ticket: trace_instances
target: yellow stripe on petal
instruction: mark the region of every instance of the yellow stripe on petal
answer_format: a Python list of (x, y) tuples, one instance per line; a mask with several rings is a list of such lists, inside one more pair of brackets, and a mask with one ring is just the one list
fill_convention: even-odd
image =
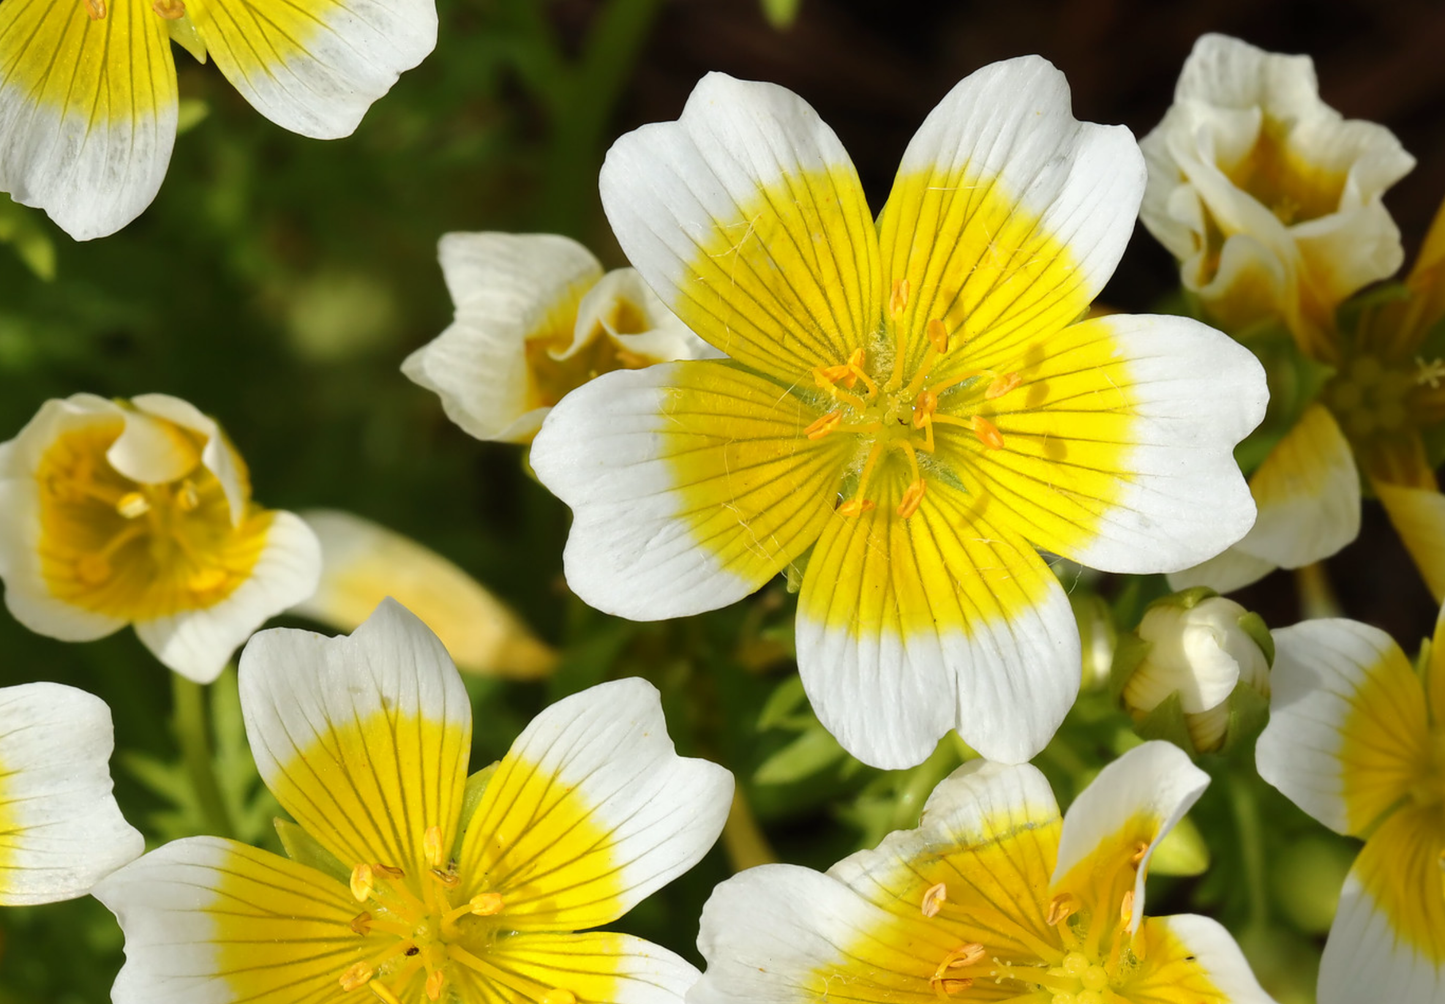
[(865, 341), (876, 321), (879, 295), (873, 222), (851, 163), (828, 170), (790, 173), (739, 205), (733, 218), (714, 220), (714, 229), (699, 240), (697, 252), (688, 262), (673, 307), (680, 318), (706, 340), (735, 359), (789, 382), (808, 378), (813, 368), (841, 364)]
[[(1212, 978), (1205, 964), (1201, 962), (1197, 946), (1180, 938), (1170, 924), (1177, 918), (1150, 918), (1145, 920), (1131, 947), (1137, 961), (1126, 977), (1111, 988), (1119, 999), (1135, 1004), (1226, 1004), (1245, 999), (1223, 991)], [(1259, 1000), (1267, 999), (1260, 990)], [(1240, 956), (1236, 947), (1232, 954)]]
[(1054, 732), (1077, 691), (1077, 631), (1060, 586), (1037, 554), (1008, 527), (999, 525), (990, 499), (930, 478), (917, 512), (905, 519), (896, 514), (907, 490), (907, 471), (896, 463), (874, 476), (868, 496), (875, 506), (853, 516), (834, 513), (809, 560), (799, 601), (798, 643), (806, 688), (820, 719), (847, 749), (868, 764), (892, 768), (920, 763), (947, 729), (957, 727), (970, 744), (990, 758), (1019, 763), (1035, 753)]
[(954, 345), (966, 348), (934, 371), (946, 378), (952, 370), (988, 367), (1020, 355), (1023, 347), (1060, 330), (1086, 312), (1093, 292), (1071, 251), (1041, 227), (1040, 217), (1023, 206), (998, 177), (984, 177), (969, 165), (937, 165), (931, 170), (900, 173), (879, 221), (885, 283), (907, 283), (908, 295), (904, 309), (889, 316), (889, 326), (904, 333), (910, 368), (917, 366), (928, 344), (922, 337), (929, 321), (941, 320)]
[(1426, 806), (1407, 806), (1389, 816), (1367, 842), (1353, 868), (1353, 875), (1387, 921), (1397, 940), (1408, 944), (1437, 965), (1445, 965), (1445, 893), (1442, 889), (1441, 857), (1445, 850), (1445, 815), (1439, 803)]
[(1374, 487), (1396, 530), (1437, 602), (1445, 601), (1445, 497), (1438, 491), (1399, 487), (1376, 480)]
[(1399, 648), (1392, 645), (1371, 665), (1364, 668), (1356, 690), (1349, 697), (1349, 709), (1339, 724), (1340, 745), (1338, 757), (1342, 791), (1350, 833), (1361, 833), (1401, 798), (1426, 781), (1431, 772), (1426, 701), (1421, 681)]
[(697, 982), (698, 972), (674, 953), (631, 935), (594, 932), (579, 934), (518, 934), (496, 941), (490, 949), (453, 968), (460, 983), (470, 989), (478, 1001), (495, 996), (508, 1001), (529, 1001), (541, 1004), (672, 1004)]
[(111, 233), (135, 217), (153, 198), (164, 175), (174, 137), (177, 102), (176, 78), (165, 21), (153, 11), (149, 0), (7, 0), (0, 8), (0, 186), (22, 203), (43, 207), (74, 238), (86, 239)]

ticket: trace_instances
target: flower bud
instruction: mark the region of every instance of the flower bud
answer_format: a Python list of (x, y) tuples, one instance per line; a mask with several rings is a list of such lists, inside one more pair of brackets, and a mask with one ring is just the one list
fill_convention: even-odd
[(1201, 753), (1220, 749), (1226, 737), (1230, 714), (1229, 697), (1241, 682), (1266, 697), (1269, 692), (1268, 675), (1271, 655), (1260, 638), (1269, 638), (1258, 618), (1235, 602), (1204, 590), (1190, 590), (1149, 606), (1135, 633), (1148, 647), (1124, 685), (1122, 695), (1125, 706), (1138, 721), (1176, 692), (1190, 740)]

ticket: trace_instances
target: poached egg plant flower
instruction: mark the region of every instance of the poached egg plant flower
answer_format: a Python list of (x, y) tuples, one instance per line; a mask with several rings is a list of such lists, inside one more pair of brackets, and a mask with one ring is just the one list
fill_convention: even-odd
[(349, 637), (328, 638), (279, 628), (258, 634), (242, 653), (238, 680), (247, 735), (263, 780), (299, 826), (277, 822), (291, 859), (224, 839), (197, 836), (169, 843), (110, 876), (94, 893), (117, 914), (126, 937), (126, 960), (112, 992), (115, 1004), (174, 1004), (199, 1001), (314, 1002), (527, 1001), (533, 1004), (678, 1004), (697, 971), (675, 954), (629, 935), (581, 930), (607, 924), (701, 859), (721, 831), (732, 796), (732, 776), (716, 764), (677, 756), (668, 737), (656, 689), (636, 678), (603, 684), (555, 703), (531, 722), (498, 765), (467, 778), (472, 710), (460, 677), (437, 638), (408, 611), (389, 600)]
[(1281, 320), (1307, 354), (1317, 358), (1327, 354), (1339, 303), (1366, 285), (1394, 274), (1404, 260), (1399, 231), (1382, 201), (1383, 193), (1416, 163), (1387, 128), (1367, 121), (1346, 120), (1321, 101), (1311, 58), (1274, 54), (1225, 35), (1206, 34), (1196, 42), (1177, 83), (1174, 102), (1159, 125), (1140, 142), (1149, 166), (1149, 181), (1141, 211), (1142, 223), (1180, 260), (1182, 282), (1227, 329), (1235, 332), (1262, 321)]
[(22, 204), (43, 208), (58, 225), (78, 241), (105, 236), (125, 226), (151, 203), (167, 170), (177, 129), (178, 95), (172, 40), (203, 62), (209, 57), (249, 103), (278, 126), (315, 139), (350, 136), (371, 104), (387, 92), (402, 71), (418, 64), (436, 45), (437, 20), (434, 0), (45, 0), (5, 0), (0, 5), (0, 189)]
[(0, 688), (0, 904), (11, 906), (56, 902), (85, 895), (97, 880), (138, 856), (144, 848), (143, 836), (125, 821), (114, 798), (108, 762), (114, 746), (111, 714), (103, 700), (75, 688), (47, 682)]
[(1272, 672), (1271, 717), (1256, 746), (1257, 771), (1304, 811), (1336, 832), (1365, 839), (1364, 845), (1346, 879), (1321, 962), (1318, 989), (1319, 1004), (1353, 1004), (1368, 999), (1445, 1003), (1445, 889), (1441, 879), (1445, 854), (1445, 622), (1438, 623), (1421, 678), (1393, 638), (1377, 628), (1345, 619), (1324, 619), (1275, 631), (1276, 659)]
[(746, 596), (782, 570), (805, 561), (796, 627), (799, 671), (820, 720), (858, 759), (883, 768), (918, 764), (950, 728), (991, 759), (1022, 762), (1046, 744), (1075, 698), (1080, 676), (1079, 635), (1065, 593), (1036, 548), (1105, 570), (1149, 573), (1194, 564), (1242, 536), (1255, 512), (1230, 450), (1262, 417), (1267, 392), (1259, 363), (1225, 336), (1187, 318), (1111, 316), (1079, 321), (1125, 248), (1144, 184), (1143, 160), (1127, 129), (1076, 122), (1063, 76), (1040, 57), (991, 64), (959, 83), (929, 116), (907, 149), (892, 192), (875, 225), (853, 165), (835, 135), (799, 97), (780, 87), (711, 74), (698, 83), (679, 121), (644, 126), (613, 145), (600, 176), (603, 204), (625, 253), (669, 308), (729, 359), (675, 363), (605, 375), (567, 396), (547, 418), (531, 452), (537, 476), (575, 511), (565, 556), (568, 584), (592, 606), (633, 619), (663, 619), (720, 607)]
[(600, 374), (618, 369), (635, 369), (666, 360), (702, 358), (718, 354), (683, 325), (629, 267), (605, 272), (595, 257), (580, 243), (558, 234), (446, 233), (439, 243), (439, 259), (455, 308), (455, 323), (404, 361), (401, 371), (415, 383), (439, 395), (447, 416), (467, 433), (481, 440), (530, 443), (551, 407), (572, 390)]
[(126, 402), (79, 394), (48, 401), (14, 439), (0, 444), (0, 577), (5, 583), (5, 604), (16, 619), (33, 631), (67, 641), (91, 641), (133, 624), (140, 640), (169, 668), (199, 683), (214, 681), (239, 645), (265, 620), (311, 595), (320, 576), (321, 554), (314, 533), (289, 512), (265, 510), (253, 502), (245, 463), (214, 421), (181, 399), (159, 394), (140, 395)]
[(704, 908), (698, 944), (709, 965), (686, 1004), (796, 1004), (842, 998), (858, 1004), (971, 1004), (976, 1001), (1052, 1004), (1270, 1004), (1230, 934), (1215, 921), (1199, 916), (1144, 917), (1144, 880), (1154, 849), (1209, 783), (1174, 745), (1155, 741), (1134, 748), (1106, 767), (1062, 817), (1046, 780), (1036, 768), (972, 760), (941, 782), (930, 796), (917, 829), (891, 833), (874, 849), (857, 852), (822, 874), (794, 865), (763, 865), (720, 883)]

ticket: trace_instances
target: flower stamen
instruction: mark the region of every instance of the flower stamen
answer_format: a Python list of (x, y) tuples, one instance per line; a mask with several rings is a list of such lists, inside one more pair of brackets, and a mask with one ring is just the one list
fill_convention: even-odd
[(1017, 372), (1010, 372), (996, 377), (985, 391), (985, 399), (991, 401), (1004, 396), (1019, 387), (1022, 381), (1021, 375)]
[(906, 308), (909, 299), (910, 285), (908, 278), (903, 278), (893, 281), (890, 297), (889, 306), (890, 313), (896, 316)]
[(843, 415), (842, 410), (836, 410), (819, 418), (806, 427), (804, 431), (805, 437), (811, 440), (817, 440), (826, 436), (837, 428), (842, 421)]
[(375, 975), (375, 970), (365, 962), (357, 962), (342, 973), (339, 979), (340, 985), (344, 991), (350, 992), (358, 989), (372, 980)]
[(152, 8), (155, 13), (166, 20), (178, 20), (186, 15), (186, 9), (183, 0), (153, 0)]
[(1004, 439), (998, 428), (990, 420), (976, 414), (972, 419), (972, 429), (980, 442), (987, 450), (999, 450), (1004, 448), (1005, 444)]
[(107, 16), (107, 8), (105, 0), (83, 0), (87, 13), (91, 20), (97, 21), (102, 20)]
[(930, 918), (937, 916), (947, 900), (947, 888), (945, 883), (940, 882), (927, 889), (922, 897), (921, 911), (924, 916)]

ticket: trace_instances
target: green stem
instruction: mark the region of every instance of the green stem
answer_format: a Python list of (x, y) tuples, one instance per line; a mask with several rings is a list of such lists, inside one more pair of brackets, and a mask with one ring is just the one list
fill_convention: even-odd
[(233, 837), (235, 830), (214, 772), (206, 709), (205, 687), (174, 672), (171, 676), (173, 687), (173, 728), (207, 828), (213, 835)]
[(1228, 789), (1238, 837), (1249, 905), (1251, 927), (1261, 928), (1268, 923), (1269, 909), (1265, 886), (1266, 881), (1262, 832), (1255, 793), (1248, 779), (1232, 774), (1228, 777)]
[(582, 58), (571, 67), (554, 108), (554, 123), (541, 210), (543, 229), (574, 234), (584, 231), (589, 207), (596, 198), (597, 176), (602, 160), (601, 142), (622, 88), (661, 6), (661, 0), (610, 0), (597, 16), (586, 41)]

